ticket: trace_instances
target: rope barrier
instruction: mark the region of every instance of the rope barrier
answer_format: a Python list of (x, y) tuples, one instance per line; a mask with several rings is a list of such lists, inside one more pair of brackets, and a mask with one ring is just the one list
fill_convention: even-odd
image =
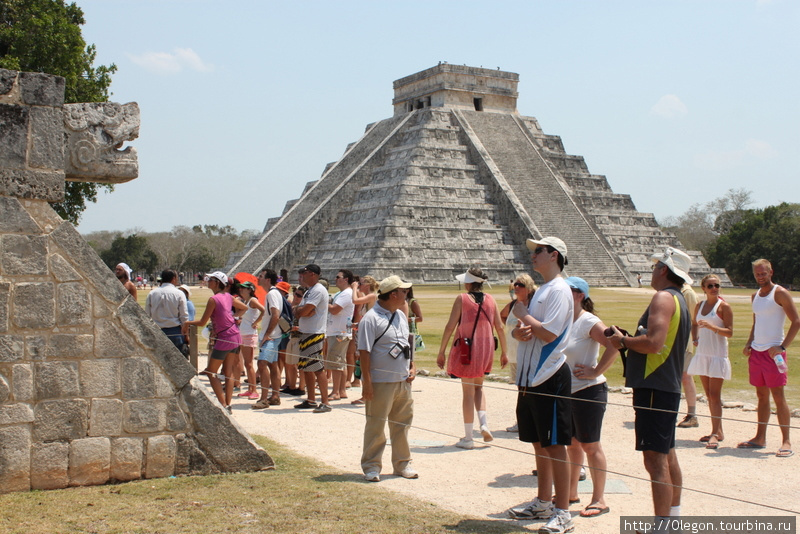
[[(587, 402), (627, 408), (634, 408), (631, 404), (607, 402), (591, 399), (580, 399), (580, 402)], [(648, 410), (654, 412), (661, 412), (679, 415), (683, 411), (646, 407), (635, 407), (641, 410)], [(560, 395), (536, 392), (530, 392), (530, 394), (545, 397), (559, 398), (573, 401), (573, 397), (566, 395)], [(490, 383), (485, 382), (479, 385), (466, 383), (468, 385), (502, 391), (510, 391), (506, 388), (498, 387)], [(766, 423), (757, 423), (773, 427), (794, 429), (800, 431), (800, 426), (791, 425), (781, 425), (780, 423), (768, 422)], [(221, 380), (233, 379), (243, 385), (251, 386), (249, 381), (233, 377), (228, 377), (218, 372), (216, 376)], [(715, 419), (723, 421), (752, 424), (752, 421), (731, 417), (719, 417)], [(306, 357), (296, 353), (289, 353), (284, 351), (284, 354), (291, 355), (297, 357), (302, 357), (308, 360), (320, 361), (327, 365), (330, 361), (324, 358)], [(430, 376), (425, 378), (432, 380), (451, 382), (453, 378), (447, 378)], [(695, 417), (702, 418), (714, 419), (715, 416), (695, 413)], [(401, 376), (401, 373), (387, 370), (382, 372)], [(254, 387), (265, 387), (257, 382)], [(197, 374), (207, 374), (201, 371)], [(516, 390), (512, 390), (516, 394)]]
[[(734, 502), (762, 507), (777, 511), (795, 514), (800, 514), (800, 510), (796, 510), (759, 502), (750, 501), (736, 497), (685, 486), (679, 486), (669, 483), (656, 481), (640, 476), (607, 469), (587, 468), (590, 472), (594, 469), (609, 474), (643, 482), (660, 484), (674, 488), (679, 488), (683, 491), (691, 492)], [(516, 453), (535, 458), (542, 457), (550, 460), (577, 466), (577, 464), (568, 460), (563, 460), (537, 454), (530, 451), (521, 451), (515, 448), (488, 441), (487, 446)], [(460, 437), (446, 432), (391, 420), (387, 418), (380, 418), (387, 423), (408, 427), (408, 428), (457, 440)], [(339, 405), (336, 410), (359, 415), (365, 418), (370, 417), (363, 411), (349, 408), (345, 405)], [(418, 377), (423, 380), (430, 380), (432, 377)]]

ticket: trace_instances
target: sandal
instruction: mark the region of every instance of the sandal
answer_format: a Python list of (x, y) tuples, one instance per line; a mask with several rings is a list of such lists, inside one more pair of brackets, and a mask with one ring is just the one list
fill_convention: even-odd
[(265, 400), (259, 400), (259, 401), (252, 405), (251, 408), (252, 409), (256, 410), (269, 408), (269, 402)]
[(357, 399), (353, 401), (350, 403), (353, 405), (361, 405), (365, 404), (364, 400), (362, 399)]
[(611, 509), (607, 506), (603, 506), (598, 503), (593, 503), (586, 507), (579, 515), (585, 518), (589, 518), (596, 517), (608, 513)]

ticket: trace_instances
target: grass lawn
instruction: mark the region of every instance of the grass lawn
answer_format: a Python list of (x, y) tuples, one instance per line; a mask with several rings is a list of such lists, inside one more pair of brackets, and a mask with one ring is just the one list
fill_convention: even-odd
[(470, 519), (427, 503), (363, 482), (358, 476), (342, 474), (330, 467), (297, 454), (266, 438), (256, 436), (256, 441), (272, 455), (279, 469), (265, 472), (215, 476), (171, 478), (137, 481), (121, 484), (0, 495), (0, 531), (6, 534), (93, 533), (132, 533), (151, 534), (236, 532), (269, 533), (423, 533), (485, 533), (496, 534), (528, 531), (520, 526), (488, 520)]

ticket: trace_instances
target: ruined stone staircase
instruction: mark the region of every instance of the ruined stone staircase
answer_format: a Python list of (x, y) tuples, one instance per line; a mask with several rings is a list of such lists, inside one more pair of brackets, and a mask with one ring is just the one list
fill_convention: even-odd
[(522, 203), (542, 235), (537, 237), (552, 235), (561, 237), (568, 246), (569, 265), (564, 271), (584, 277), (590, 284), (607, 285), (626, 285), (630, 283), (613, 258), (602, 238), (592, 227), (579, 206), (575, 204), (556, 174), (541, 155), (538, 148), (526, 134), (513, 115), (461, 111), (469, 124), (493, 159), (505, 179)]

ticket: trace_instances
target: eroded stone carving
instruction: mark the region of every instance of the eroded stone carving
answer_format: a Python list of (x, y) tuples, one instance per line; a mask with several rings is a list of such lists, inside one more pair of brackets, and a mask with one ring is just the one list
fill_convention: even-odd
[(120, 149), (124, 143), (135, 139), (139, 136), (140, 115), (138, 106), (135, 102), (124, 104), (106, 102), (102, 103), (64, 104), (64, 122), (66, 137), (65, 171), (67, 180), (107, 183), (123, 183), (138, 177), (138, 164), (136, 148), (131, 147)]

